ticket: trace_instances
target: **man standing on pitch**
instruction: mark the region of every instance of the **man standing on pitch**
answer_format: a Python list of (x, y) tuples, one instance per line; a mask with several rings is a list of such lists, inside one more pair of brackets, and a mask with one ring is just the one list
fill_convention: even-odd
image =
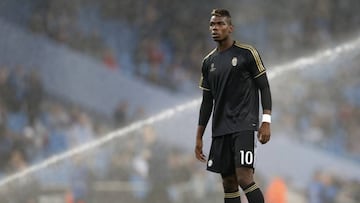
[[(250, 203), (264, 203), (264, 198), (262, 193), (254, 181), (254, 177), (255, 151), (257, 139), (263, 144), (267, 143), (270, 138), (271, 108), (272, 104), (271, 98), (271, 94), (265, 69), (258, 53), (252, 46), (242, 44), (233, 40), (231, 36), (233, 28), (229, 11), (222, 9), (214, 9), (211, 14), (210, 23), (209, 27), (213, 40), (217, 43), (217, 47), (204, 58), (202, 65), (202, 75), (199, 86), (203, 91), (203, 96), (200, 109), (199, 120), (196, 139), (195, 154), (196, 158), (202, 162), (206, 162), (206, 156), (202, 153), (203, 143), (202, 138), (207, 124), (213, 111), (212, 128), (212, 140), (211, 147), (207, 163), (207, 170), (221, 174), (223, 182), (224, 194), (224, 203), (240, 203), (239, 185), (241, 187)], [(261, 101), (263, 113), (262, 118), (262, 122), (259, 128), (259, 91), (261, 95)]]

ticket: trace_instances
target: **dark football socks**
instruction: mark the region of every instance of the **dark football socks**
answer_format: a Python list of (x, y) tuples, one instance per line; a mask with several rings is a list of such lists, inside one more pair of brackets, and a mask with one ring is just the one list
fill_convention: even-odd
[(224, 203), (241, 203), (240, 197), (240, 193), (239, 191), (235, 191), (237, 192), (225, 193), (224, 199)]
[(244, 188), (243, 189), (245, 194), (247, 198), (249, 203), (264, 203), (264, 198), (262, 193), (260, 189), (256, 184), (254, 181), (253, 183), (252, 183)]

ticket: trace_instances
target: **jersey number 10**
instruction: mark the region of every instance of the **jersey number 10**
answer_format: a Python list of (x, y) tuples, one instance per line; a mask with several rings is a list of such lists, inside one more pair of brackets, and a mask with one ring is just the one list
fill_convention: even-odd
[(252, 151), (248, 151), (240, 150), (240, 164), (245, 165), (251, 165), (253, 163), (254, 159)]

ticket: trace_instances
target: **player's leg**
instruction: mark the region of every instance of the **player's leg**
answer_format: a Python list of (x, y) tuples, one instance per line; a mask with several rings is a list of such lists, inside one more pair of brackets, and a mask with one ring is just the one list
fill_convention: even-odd
[(243, 131), (233, 136), (234, 140), (235, 156), (235, 161), (237, 181), (239, 185), (243, 190), (249, 202), (250, 203), (264, 203), (264, 199), (263, 194), (260, 189), (256, 184), (254, 180), (254, 170), (255, 156), (256, 140), (256, 136), (254, 131)]
[(264, 203), (264, 199), (262, 191), (260, 189), (255, 182), (253, 176), (253, 169), (244, 167), (240, 167), (236, 169), (236, 174), (239, 185), (243, 190), (249, 202), (250, 203)]
[(217, 173), (220, 173), (222, 177), (224, 193), (224, 203), (241, 203), (240, 199), (239, 186), (235, 172), (235, 167), (233, 159), (234, 155), (231, 145), (232, 145), (232, 139), (231, 135), (222, 136), (213, 138), (210, 149), (209, 158), (207, 165), (207, 170)]
[(239, 185), (238, 183), (236, 174), (228, 175), (223, 175), (222, 173), (222, 180), (224, 192), (224, 203), (239, 203), (241, 202), (240, 198)]

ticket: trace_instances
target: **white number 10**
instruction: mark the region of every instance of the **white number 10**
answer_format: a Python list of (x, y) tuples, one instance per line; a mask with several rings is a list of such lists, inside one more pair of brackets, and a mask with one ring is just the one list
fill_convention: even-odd
[(249, 165), (252, 164), (254, 159), (253, 158), (253, 153), (251, 151), (247, 151), (245, 152), (244, 150), (240, 150), (240, 164), (245, 164)]

